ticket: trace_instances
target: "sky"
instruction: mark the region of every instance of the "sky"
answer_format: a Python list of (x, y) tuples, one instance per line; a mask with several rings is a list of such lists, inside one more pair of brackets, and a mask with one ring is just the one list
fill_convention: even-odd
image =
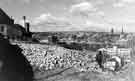
[(23, 24), (22, 16), (26, 15), (28, 21), (31, 23), (31, 31), (43, 32), (48, 31), (88, 31), (92, 30), (97, 31), (108, 31), (112, 28), (114, 28), (115, 31), (121, 31), (121, 30), (123, 26), (124, 31), (127, 32), (135, 32), (135, 0), (0, 0), (0, 8), (2, 8), (8, 15), (13, 17), (14, 18), (16, 23)]

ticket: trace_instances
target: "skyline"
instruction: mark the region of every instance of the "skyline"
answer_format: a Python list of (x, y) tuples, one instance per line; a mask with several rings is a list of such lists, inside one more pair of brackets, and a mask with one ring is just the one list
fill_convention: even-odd
[(82, 31), (94, 30), (101, 31), (108, 31), (112, 28), (117, 31), (121, 31), (122, 27), (124, 28), (124, 31), (129, 32), (135, 32), (135, 10), (134, 12), (135, 6), (135, 0), (0, 0), (1, 1), (0, 6), (8, 15), (13, 17), (14, 18), (16, 23), (18, 23), (22, 24), (22, 16), (27, 16), (28, 21), (33, 25), (31, 25), (32, 31), (47, 31), (51, 30), (56, 31), (65, 31), (63, 30), (70, 31), (77, 31), (75, 30)]

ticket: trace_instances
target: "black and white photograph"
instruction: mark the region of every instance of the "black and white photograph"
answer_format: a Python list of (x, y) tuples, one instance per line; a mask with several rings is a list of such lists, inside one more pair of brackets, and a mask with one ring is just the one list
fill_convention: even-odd
[(135, 81), (135, 0), (0, 0), (0, 81)]

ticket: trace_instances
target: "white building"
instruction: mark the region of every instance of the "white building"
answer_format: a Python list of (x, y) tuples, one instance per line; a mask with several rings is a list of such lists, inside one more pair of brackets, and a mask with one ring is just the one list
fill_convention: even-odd
[(131, 59), (131, 51), (133, 51), (129, 48), (118, 48), (115, 46), (112, 48), (104, 48), (98, 49), (101, 51), (102, 50), (106, 52), (108, 54), (112, 56), (118, 56), (124, 58), (125, 61), (130, 61)]

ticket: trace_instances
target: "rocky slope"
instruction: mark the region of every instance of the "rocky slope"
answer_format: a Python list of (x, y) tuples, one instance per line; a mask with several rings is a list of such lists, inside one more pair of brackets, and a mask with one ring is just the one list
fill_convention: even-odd
[(46, 45), (34, 44), (29, 44), (19, 43), (21, 44), (17, 44), (23, 49), (23, 53), (27, 58), (30, 62), (33, 67), (33, 69), (35, 73), (35, 77), (36, 81), (135, 81), (134, 75), (135, 73), (135, 66), (134, 62), (131, 63), (125, 68), (119, 72), (118, 73), (110, 72), (102, 72), (102, 71), (98, 66), (93, 57), (94, 57), (95, 53), (89, 52), (84, 52), (72, 50), (69, 50), (61, 47), (55, 46)]

